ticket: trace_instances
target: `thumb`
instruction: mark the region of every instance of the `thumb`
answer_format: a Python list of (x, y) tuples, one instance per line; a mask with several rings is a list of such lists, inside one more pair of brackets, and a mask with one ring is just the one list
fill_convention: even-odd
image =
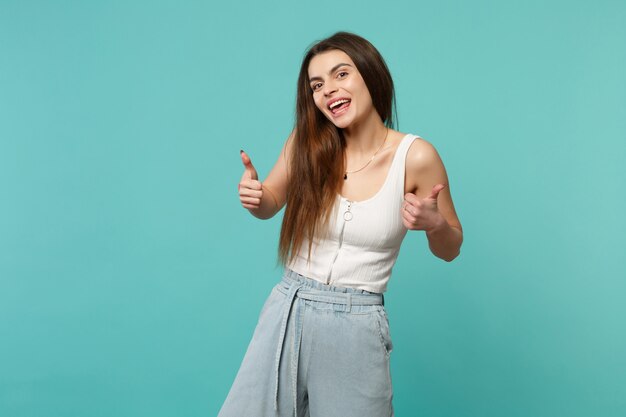
[(249, 156), (242, 149), (240, 152), (243, 164), (244, 164), (245, 169), (244, 176), (247, 176), (249, 179), (258, 180), (258, 175), (256, 170), (253, 165)]
[(433, 188), (428, 198), (436, 201), (439, 193), (442, 190), (448, 185), (444, 184), (436, 184)]

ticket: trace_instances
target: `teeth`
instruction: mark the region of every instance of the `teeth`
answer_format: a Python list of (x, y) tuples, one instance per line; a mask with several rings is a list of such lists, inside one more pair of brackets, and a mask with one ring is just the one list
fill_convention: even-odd
[(332, 103), (329, 107), (331, 109), (333, 109), (338, 106), (342, 104), (350, 101), (351, 100), (343, 99)]

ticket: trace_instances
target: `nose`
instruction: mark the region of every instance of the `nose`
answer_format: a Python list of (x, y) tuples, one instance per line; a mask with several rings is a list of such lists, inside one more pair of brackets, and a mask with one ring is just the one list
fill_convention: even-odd
[(329, 95), (337, 89), (333, 82), (331, 81), (327, 81), (324, 85), (324, 93), (327, 97)]

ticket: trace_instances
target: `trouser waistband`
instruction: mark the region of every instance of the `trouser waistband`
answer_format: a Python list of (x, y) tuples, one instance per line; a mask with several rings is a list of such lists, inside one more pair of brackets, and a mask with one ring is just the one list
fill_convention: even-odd
[(384, 305), (384, 294), (380, 293), (375, 293), (364, 290), (353, 288), (332, 286), (302, 275), (287, 268), (284, 273), (282, 279), (277, 288), (280, 291), (284, 294), (288, 294), (290, 287), (295, 284), (301, 284), (296, 296), (299, 298), (336, 304), (346, 304), (348, 313), (351, 305)]

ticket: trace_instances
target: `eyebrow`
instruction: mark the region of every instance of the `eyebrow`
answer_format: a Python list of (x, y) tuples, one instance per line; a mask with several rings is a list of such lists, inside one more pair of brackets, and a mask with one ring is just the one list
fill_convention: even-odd
[[(328, 72), (328, 75), (332, 74), (335, 71), (342, 66), (346, 66), (353, 67), (349, 64), (345, 63), (340, 63), (336, 65)], [(311, 82), (315, 80), (322, 80), (320, 77), (316, 76), (309, 79), (309, 82)]]

